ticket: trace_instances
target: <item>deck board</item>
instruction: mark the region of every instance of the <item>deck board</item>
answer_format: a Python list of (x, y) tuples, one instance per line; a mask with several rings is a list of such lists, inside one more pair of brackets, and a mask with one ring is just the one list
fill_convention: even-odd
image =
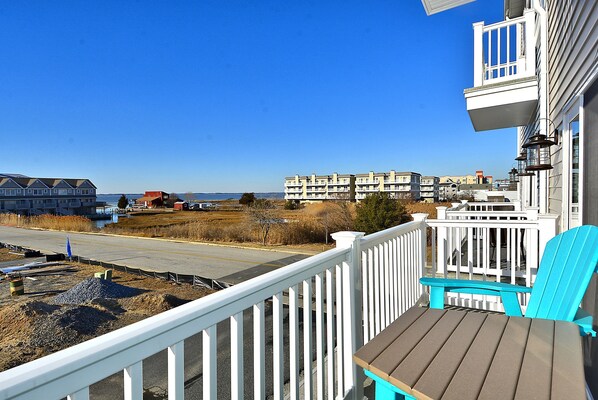
[(554, 321), (541, 319), (532, 319), (529, 338), (524, 356), (520, 375), (515, 394), (515, 399), (549, 399), (551, 395), (551, 389), (553, 358), (554, 332), (555, 326)]
[(507, 325), (505, 329), (482, 388), (479, 395), (478, 399), (513, 399), (517, 385), (525, 351), (531, 323), (531, 319), (527, 318), (509, 318)]
[(462, 361), (443, 395), (443, 398), (450, 399), (477, 399), (497, 348), (507, 323), (508, 317), (501, 315), (488, 315)]
[(555, 341), (553, 357), (553, 367), (551, 393), (553, 399), (562, 399), (585, 398), (585, 382), (583, 364), (578, 361), (583, 359), (581, 341), (579, 334), (579, 328), (573, 324), (557, 324), (555, 327)]
[(404, 313), (401, 317), (392, 323), (377, 336), (375, 341), (371, 341), (356, 352), (353, 358), (357, 365), (361, 366), (363, 368), (368, 368), (372, 361), (376, 359), (383, 351), (414, 322), (428, 309), (420, 307), (412, 307)]
[(439, 321), (435, 324), (435, 329), (429, 332), (426, 336), (422, 337), (419, 343), (415, 347), (390, 375), (389, 380), (392, 384), (404, 391), (409, 392), (434, 358), (467, 314), (461, 311), (457, 311), (449, 313), (445, 313)]
[(377, 375), (388, 379), (390, 372), (394, 371), (401, 362), (440, 319), (445, 314), (446, 310), (432, 309), (427, 309), (423, 315), (412, 324), (398, 337), (402, 340), (397, 340), (387, 347), (386, 351), (382, 353), (374, 360), (370, 363), (370, 371)]
[(436, 399), (441, 397), (448, 386), (453, 376), (449, 371), (456, 371), (461, 363), (479, 330), (480, 330), (488, 314), (473, 312), (467, 314), (456, 329), (452, 333), (445, 345), (430, 363), (427, 368), (413, 387), (412, 391), (418, 398), (427, 399)]

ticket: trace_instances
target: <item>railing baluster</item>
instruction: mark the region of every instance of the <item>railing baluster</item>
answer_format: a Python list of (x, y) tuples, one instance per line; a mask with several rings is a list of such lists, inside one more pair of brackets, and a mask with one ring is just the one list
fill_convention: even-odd
[(316, 312), (316, 367), (317, 371), (316, 378), (316, 398), (319, 400), (323, 400), (324, 396), (324, 320), (323, 297), (323, 274), (321, 272), (315, 276)]
[(304, 398), (307, 400), (312, 399), (313, 395), (312, 372), (312, 336), (313, 332), (312, 315), (312, 286), (311, 279), (303, 281), (303, 312), (304, 354)]
[(375, 303), (374, 307), (375, 323), (375, 335), (379, 334), (381, 330), (381, 297), (382, 295), (380, 271), (379, 258), (379, 251), (378, 246), (373, 247), (374, 257), (374, 275), (375, 279), (374, 292), (374, 299)]
[(437, 269), (437, 255), (436, 248), (437, 232), (437, 228), (432, 226), (431, 231), (431, 237), (432, 243), (431, 250), (432, 266), (432, 270), (434, 274), (436, 273)]
[(398, 299), (399, 293), (398, 286), (401, 279), (400, 274), (400, 270), (399, 265), (400, 265), (398, 252), (397, 248), (398, 244), (398, 238), (396, 237), (390, 241), (391, 277), (391, 284), (392, 300), (391, 307), (392, 305), (391, 322), (393, 322), (397, 318), (399, 314), (398, 307), (399, 300)]
[(284, 397), (284, 358), (283, 339), (284, 335), (283, 328), (283, 293), (281, 292), (273, 296), (273, 376), (274, 400), (282, 400)]
[(391, 299), (392, 301), (391, 288), (390, 284), (391, 282), (389, 260), (389, 249), (388, 242), (383, 242), (383, 252), (384, 274), (385, 296), (384, 300), (385, 306), (385, 321), (384, 325), (385, 329), (390, 323), (391, 319), (391, 313), (390, 315), (391, 307)]
[[(474, 228), (468, 226), (467, 231), (467, 239), (468, 247), (467, 252), (468, 262), (467, 260), (468, 268), (468, 279), (471, 280), (473, 279), (473, 249), (474, 245), (473, 240), (473, 232)], [(474, 307), (474, 297), (472, 293), (469, 297), (471, 307)]]
[(169, 399), (184, 399), (184, 342), (182, 341), (168, 347), (168, 395)]
[(370, 328), (369, 337), (372, 338), (375, 336), (376, 322), (376, 315), (377, 311), (375, 307), (375, 285), (376, 281), (374, 269), (373, 253), (373, 249), (367, 249), (368, 257), (368, 292), (369, 326)]
[(520, 255), (519, 253), (520, 251), (520, 244), (519, 229), (516, 229), (517, 235), (517, 240), (516, 240), (514, 245), (511, 246), (511, 266), (510, 264), (511, 271), (511, 284), (515, 284), (516, 283), (515, 279), (517, 270), (517, 263), (519, 259)]
[(298, 379), (299, 369), (299, 339), (298, 334), (299, 330), (298, 317), (298, 286), (295, 285), (289, 288), (289, 349), (290, 353), (289, 357), (290, 361), (290, 395), (291, 399), (298, 399), (299, 393), (299, 383)]
[(361, 258), (362, 287), (363, 325), (363, 330), (364, 344), (369, 341), (369, 322), (368, 289), (369, 285), (367, 273), (367, 253), (363, 250), (360, 256)]
[(342, 369), (344, 364), (343, 359), (344, 338), (343, 319), (342, 306), (344, 298), (343, 299), (342, 280), (342, 270), (340, 265), (335, 266), (336, 302), (335, 300), (336, 308), (335, 312), (336, 318), (336, 354), (337, 358), (336, 362), (337, 368), (337, 389), (339, 394), (344, 393), (344, 378)]
[(333, 273), (332, 269), (326, 269), (326, 311), (327, 339), (327, 398), (332, 399), (334, 398), (335, 366), (335, 353), (334, 351), (335, 347), (334, 338), (336, 337), (335, 332), (336, 332), (334, 322), (335, 286), (333, 280)]
[(262, 301), (253, 305), (253, 356), (254, 362), (253, 366), (254, 370), (254, 399), (260, 399), (265, 398), (265, 339), (264, 335), (265, 329), (265, 324), (264, 320), (265, 316), (264, 302)]
[(203, 331), (202, 338), (203, 386), (203, 398), (208, 399), (216, 398), (217, 394), (216, 358), (217, 344), (217, 328), (215, 324)]
[[(408, 261), (406, 252), (405, 252), (407, 237), (406, 235), (402, 235), (399, 239), (399, 248), (401, 260), (401, 265), (409, 265), (409, 261)], [(405, 285), (403, 285), (403, 290), (401, 290), (401, 313), (405, 312), (407, 305), (409, 302), (407, 298), (407, 290), (405, 290)], [(410, 280), (407, 278), (408, 274), (408, 270), (405, 268), (401, 268), (401, 282), (407, 282)]]
[(244, 375), (243, 356), (243, 312), (230, 316), (231, 354), (231, 399), (242, 399), (244, 396), (244, 390), (243, 379)]
[(128, 367), (123, 370), (124, 376), (124, 400), (142, 400), (143, 396), (143, 381), (142, 366), (142, 362), (140, 361)]

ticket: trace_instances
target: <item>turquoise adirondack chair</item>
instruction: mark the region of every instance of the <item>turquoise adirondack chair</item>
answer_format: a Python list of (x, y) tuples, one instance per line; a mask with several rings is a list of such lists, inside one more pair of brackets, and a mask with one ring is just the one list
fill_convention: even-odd
[(592, 327), (592, 316), (578, 307), (588, 286), (593, 273), (598, 273), (598, 227), (589, 225), (571, 229), (552, 238), (547, 244), (539, 266), (533, 288), (497, 282), (433, 278), (420, 278), (422, 285), (430, 286), (430, 307), (442, 309), (444, 305), (444, 296), (446, 292), (451, 292), (500, 296), (507, 316), (522, 316), (521, 310), (517, 297), (517, 293), (530, 293), (530, 298), (525, 317), (570, 321), (578, 324), (582, 335), (597, 336)]

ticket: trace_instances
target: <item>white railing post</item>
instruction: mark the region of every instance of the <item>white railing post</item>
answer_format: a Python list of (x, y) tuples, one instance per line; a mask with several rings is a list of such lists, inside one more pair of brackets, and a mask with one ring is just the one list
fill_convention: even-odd
[(528, 207), (526, 210), (526, 214), (527, 220), (532, 221), (536, 221), (538, 220), (539, 212), (539, 208), (537, 207)]
[[(427, 226), (425, 222), (429, 214), (426, 213), (412, 213), (413, 220), (417, 222), (421, 222), (420, 231), (420, 245), (421, 243), (420, 250), (420, 258), (421, 262), (420, 271), (420, 277), (425, 276), (425, 271), (427, 263), (427, 234), (426, 230)], [(421, 296), (421, 289), (420, 294)]]
[(474, 35), (474, 65), (473, 69), (474, 75), (474, 87), (482, 86), (483, 82), (484, 69), (483, 54), (483, 30), (484, 22), (473, 23)]
[[(525, 32), (525, 46), (526, 70), (524, 76), (531, 76), (535, 75), (536, 71), (536, 61), (535, 30), (535, 11), (532, 9), (528, 9), (524, 12), (525, 26), (524, 28)], [(547, 51), (544, 48), (543, 51)]]
[[(436, 256), (437, 268), (437, 273), (445, 273), (446, 269), (446, 254), (445, 247), (446, 249), (447, 232), (449, 228), (444, 226), (438, 226), (436, 235), (437, 241), (437, 252)], [(448, 208), (444, 206), (439, 206), (441, 207), (436, 207), (437, 211), (437, 220), (446, 220), (447, 218), (446, 213)]]
[(365, 378), (363, 371), (352, 361), (352, 356), (363, 344), (363, 321), (361, 271), (361, 238), (366, 234), (362, 232), (349, 232), (345, 231), (332, 234), (332, 238), (336, 241), (337, 248), (351, 248), (347, 261), (343, 263), (342, 284), (343, 337), (343, 349), (336, 349), (343, 352), (343, 365), (345, 388), (345, 394), (347, 394), (347, 389), (351, 389), (351, 398), (363, 400), (363, 385)]
[(541, 260), (546, 245), (549, 240), (556, 236), (557, 232), (557, 220), (558, 216), (550, 214), (544, 214), (538, 216), (539, 240), (539, 256)]

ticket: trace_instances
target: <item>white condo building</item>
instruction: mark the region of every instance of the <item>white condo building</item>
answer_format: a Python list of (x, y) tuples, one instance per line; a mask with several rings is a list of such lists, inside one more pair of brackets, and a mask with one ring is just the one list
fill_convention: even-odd
[(421, 178), (421, 200), (431, 203), (438, 202), (439, 198), (439, 188), (440, 182), (439, 177), (433, 176), (425, 176)]

